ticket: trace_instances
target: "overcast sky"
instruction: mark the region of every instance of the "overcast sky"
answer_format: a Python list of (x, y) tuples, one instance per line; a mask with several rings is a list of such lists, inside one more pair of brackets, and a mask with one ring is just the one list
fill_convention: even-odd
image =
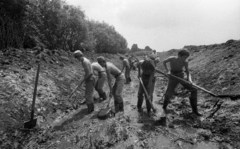
[(176, 48), (177, 49), (181, 48), (185, 45), (206, 45), (225, 42), (230, 39), (240, 40), (240, 0), (66, 0), (68, 4), (81, 6), (87, 17), (90, 19), (102, 22), (103, 21), (115, 27), (116, 31), (120, 33), (128, 42), (128, 47), (131, 48), (132, 44), (137, 44), (139, 48), (145, 48), (146, 45), (158, 51), (164, 51)]

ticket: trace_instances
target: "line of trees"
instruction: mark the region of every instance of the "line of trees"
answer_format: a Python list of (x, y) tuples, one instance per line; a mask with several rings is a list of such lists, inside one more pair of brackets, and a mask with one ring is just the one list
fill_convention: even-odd
[(32, 48), (38, 46), (46, 48), (50, 50), (55, 49), (61, 49), (69, 51), (73, 51), (78, 49), (82, 50), (95, 51), (99, 53), (105, 52), (108, 53), (124, 53), (128, 52), (126, 39), (116, 31), (114, 27), (104, 22), (99, 22), (92, 20), (87, 20), (83, 10), (78, 6), (69, 5), (64, 0), (0, 0), (0, 50), (10, 47), (19, 48)]
[(150, 46), (145, 46), (145, 48), (144, 49), (140, 49), (137, 44), (133, 44), (130, 50), (130, 52), (137, 52), (144, 51), (149, 52), (147, 51), (152, 51), (154, 50), (149, 47)]

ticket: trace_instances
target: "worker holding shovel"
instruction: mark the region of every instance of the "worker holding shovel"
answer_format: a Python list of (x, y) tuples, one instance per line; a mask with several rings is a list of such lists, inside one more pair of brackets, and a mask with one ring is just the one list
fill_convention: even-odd
[[(125, 82), (124, 76), (120, 70), (113, 64), (109, 62), (106, 62), (105, 58), (102, 56), (101, 56), (97, 58), (98, 63), (103, 67), (106, 69), (107, 76), (109, 88), (110, 90), (110, 100), (113, 95), (114, 99), (115, 113), (119, 112), (124, 111), (124, 105), (122, 95), (124, 84), (124, 80)], [(111, 74), (116, 79), (114, 84), (112, 88), (112, 81)]]
[(88, 113), (92, 113), (94, 111), (93, 94), (95, 83), (95, 77), (91, 74), (93, 74), (93, 71), (90, 60), (86, 59), (88, 58), (83, 57), (83, 53), (79, 50), (78, 50), (74, 52), (74, 57), (79, 61), (80, 61), (83, 67), (85, 74), (84, 78), (85, 82), (85, 97), (88, 109)]
[[(203, 116), (198, 112), (197, 103), (197, 89), (192, 86), (191, 83), (192, 81), (189, 72), (187, 59), (190, 55), (190, 52), (185, 48), (178, 52), (178, 56), (171, 56), (165, 60), (163, 62), (165, 68), (168, 74), (170, 74), (178, 77), (183, 79), (184, 77), (184, 73), (183, 69), (184, 67), (187, 76), (187, 80), (189, 83), (184, 82), (174, 78), (170, 76), (169, 79), (167, 89), (165, 95), (163, 106), (163, 109), (166, 114), (167, 112), (167, 107), (173, 94), (175, 89), (179, 83), (191, 92), (190, 100), (190, 104), (192, 108), (192, 112), (198, 116)], [(168, 62), (170, 65), (170, 70), (168, 69), (167, 64)]]
[[(156, 64), (158, 61), (159, 60), (154, 61), (156, 60), (152, 57), (150, 59), (146, 60), (142, 60), (138, 62), (138, 75), (140, 82), (139, 88), (138, 91), (138, 98), (137, 107), (139, 112), (142, 112), (142, 106), (144, 94), (145, 94), (147, 111), (148, 115), (150, 115), (152, 107), (153, 94), (155, 82), (155, 76), (154, 78)], [(146, 91), (147, 93), (144, 92)], [(142, 73), (141, 71), (142, 69)]]
[(97, 72), (98, 76), (97, 82), (96, 83), (95, 88), (99, 95), (99, 98), (103, 100), (102, 101), (106, 100), (107, 98), (106, 92), (103, 91), (103, 87), (105, 82), (107, 78), (106, 71), (98, 62), (93, 62), (91, 65), (94, 73)]

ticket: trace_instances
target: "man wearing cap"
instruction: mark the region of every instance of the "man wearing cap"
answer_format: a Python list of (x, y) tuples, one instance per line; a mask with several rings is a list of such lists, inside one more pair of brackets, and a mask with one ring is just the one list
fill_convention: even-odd
[(125, 57), (120, 56), (120, 60), (122, 60), (123, 64), (123, 66), (121, 71), (122, 73), (125, 67), (126, 69), (125, 70), (125, 74), (126, 84), (129, 84), (131, 82), (130, 73), (130, 67), (128, 59), (123, 58)]
[[(114, 98), (114, 102), (115, 110), (116, 113), (120, 111), (124, 111), (124, 105), (122, 95), (124, 84), (124, 80), (125, 82), (124, 76), (118, 68), (113, 64), (109, 62), (106, 62), (105, 58), (102, 56), (101, 56), (97, 58), (98, 63), (103, 67), (106, 69), (107, 76), (108, 80), (108, 83), (110, 91), (110, 98), (111, 98), (113, 94)], [(112, 81), (111, 76), (112, 74), (115, 78), (116, 79), (114, 84), (112, 88)]]
[(106, 100), (107, 96), (106, 97), (106, 92), (103, 91), (103, 87), (105, 82), (107, 78), (106, 71), (98, 62), (94, 62), (91, 64), (93, 71), (94, 75), (96, 73), (98, 74), (98, 78), (96, 83), (95, 88), (99, 95), (99, 99), (100, 97), (103, 101)]
[(95, 83), (95, 79), (93, 75), (92, 76), (93, 72), (93, 71), (90, 60), (89, 60), (85, 57), (83, 57), (83, 53), (79, 50), (78, 50), (74, 52), (74, 56), (77, 60), (81, 62), (83, 68), (85, 73), (84, 79), (85, 81), (85, 97), (88, 109), (88, 113), (90, 113), (94, 111), (93, 94)]

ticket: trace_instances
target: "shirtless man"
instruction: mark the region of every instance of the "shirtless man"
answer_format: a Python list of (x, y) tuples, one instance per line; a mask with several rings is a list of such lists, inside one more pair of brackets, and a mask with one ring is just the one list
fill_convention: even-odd
[(94, 75), (96, 72), (98, 75), (98, 79), (96, 83), (95, 88), (99, 95), (99, 98), (102, 98), (103, 101), (106, 100), (107, 96), (106, 97), (106, 92), (103, 91), (103, 87), (105, 82), (107, 78), (106, 71), (98, 62), (94, 62), (91, 64), (93, 71)]
[[(188, 50), (184, 48), (178, 52), (178, 56), (171, 56), (162, 62), (165, 68), (168, 73), (176, 76), (180, 78), (184, 78), (184, 73), (183, 69), (184, 67), (187, 77), (187, 81), (192, 82), (189, 71), (188, 66), (188, 61), (186, 60), (189, 56), (190, 54)], [(175, 89), (179, 83), (191, 92), (190, 101), (191, 106), (192, 108), (192, 112), (198, 116), (203, 116), (198, 112), (197, 103), (197, 89), (195, 89), (192, 85), (185, 83), (179, 81), (175, 79), (170, 77), (168, 83), (167, 89), (165, 95), (163, 107), (163, 108), (166, 113), (167, 107), (167, 106), (173, 94)], [(166, 64), (169, 63), (170, 63), (170, 71), (168, 68)]]
[[(113, 95), (114, 97), (114, 101), (115, 111), (116, 113), (120, 111), (124, 111), (124, 105), (122, 95), (124, 84), (124, 80), (125, 82), (124, 76), (118, 68), (113, 64), (109, 62), (106, 62), (105, 58), (102, 56), (101, 56), (97, 58), (98, 63), (103, 67), (106, 69), (106, 70), (110, 92), (109, 97), (110, 97), (109, 101)], [(112, 88), (112, 81), (111, 76), (112, 74), (115, 78), (116, 79), (114, 84)]]
[(93, 72), (93, 71), (90, 60), (86, 59), (88, 58), (83, 57), (83, 53), (79, 50), (78, 50), (74, 52), (74, 56), (77, 60), (81, 62), (82, 66), (84, 69), (85, 74), (84, 78), (85, 82), (85, 97), (88, 109), (88, 113), (90, 113), (94, 111), (93, 94), (95, 83), (95, 79), (93, 75), (92, 76)]
[(124, 59), (124, 57), (120, 56), (121, 61), (122, 59), (123, 65), (121, 72), (123, 72), (124, 68), (127, 68), (125, 70), (125, 74), (126, 84), (129, 84), (131, 82), (130, 73), (130, 67), (128, 59)]

